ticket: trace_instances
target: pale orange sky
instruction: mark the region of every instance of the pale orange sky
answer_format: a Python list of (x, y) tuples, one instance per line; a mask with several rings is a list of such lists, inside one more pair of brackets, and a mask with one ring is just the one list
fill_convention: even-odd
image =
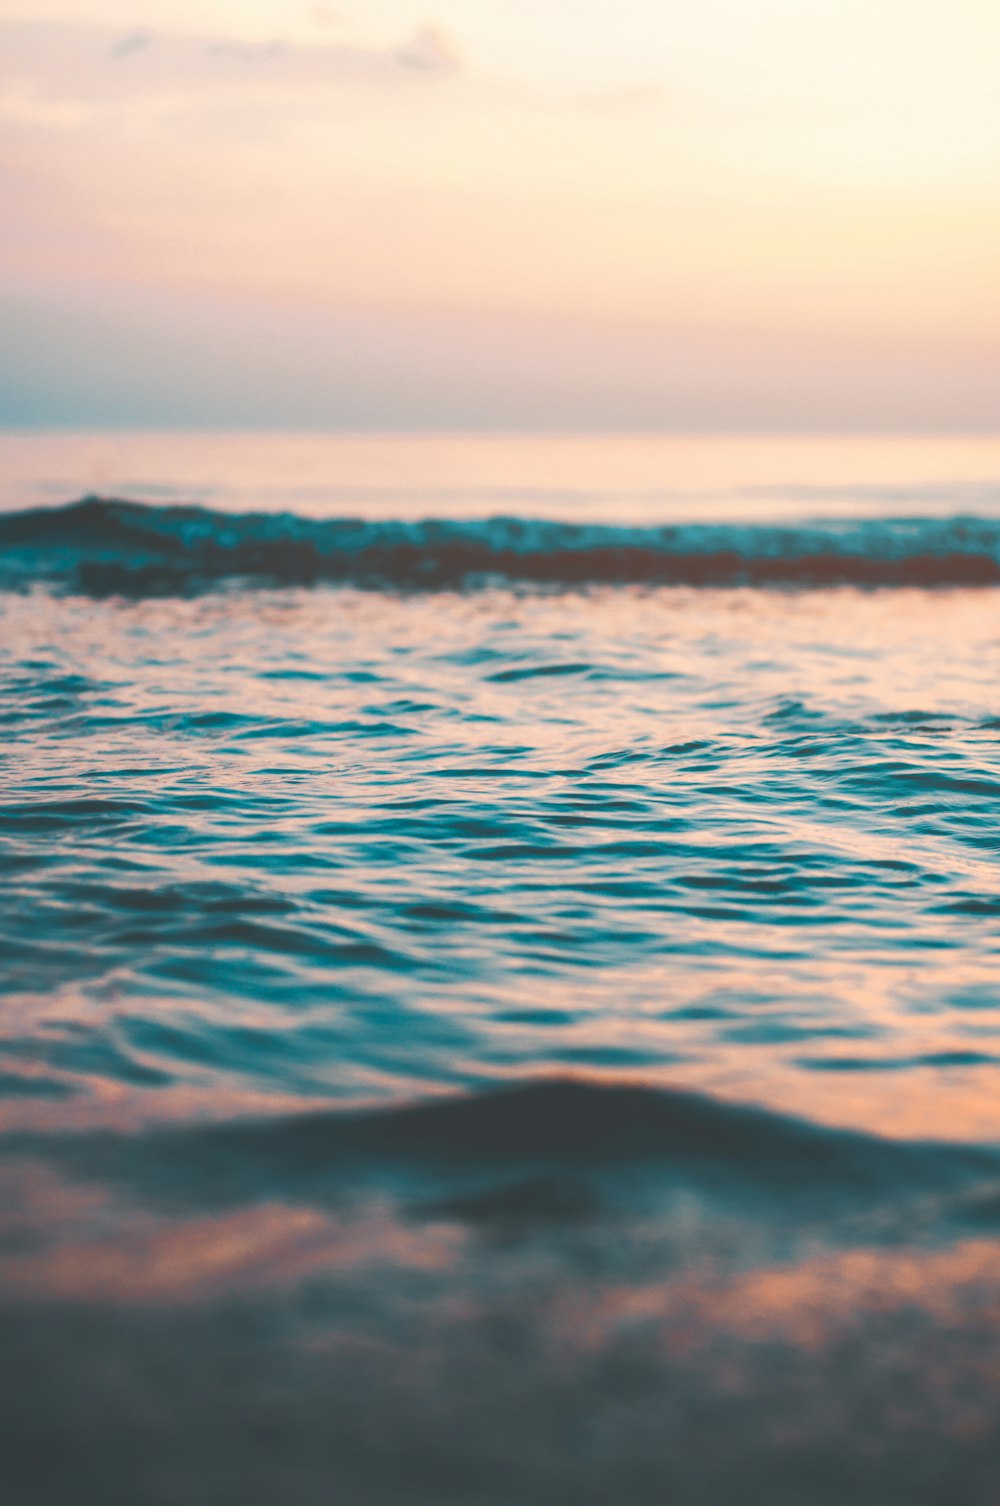
[(542, 0), (438, 0), (430, 12), (402, 0), (291, 4), (270, 0), (0, 0), (0, 113), (8, 230), (1, 253), (7, 346), (0, 375), (0, 423), (234, 423), (319, 426), (991, 428), (1000, 421), (1000, 7), (991, 0)]

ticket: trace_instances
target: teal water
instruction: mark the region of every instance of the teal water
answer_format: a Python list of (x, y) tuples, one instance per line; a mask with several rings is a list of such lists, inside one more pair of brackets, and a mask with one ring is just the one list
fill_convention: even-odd
[(0, 518), (0, 947), (0, 1124), (4, 1199), (0, 1260), (17, 1501), (546, 1500), (686, 1500), (980, 1502), (994, 1477), (1000, 1092), (998, 821), (1000, 814), (1000, 527), (987, 451), (839, 450), (732, 450), (726, 460), (688, 448), (688, 479), (650, 482), (664, 450), (636, 455), (620, 516), (605, 474), (621, 456), (547, 454), (531, 489), (532, 453), (494, 448), (478, 499), (461, 502), (470, 449), (436, 452), (404, 500), (381, 473), (349, 508), (340, 483), (278, 513), (250, 505), (246, 458), (232, 441), (234, 491), (198, 498), (165, 441), (161, 493), (68, 505), (71, 448), (51, 452), (59, 500), (24, 481), (27, 441), (17, 451)]

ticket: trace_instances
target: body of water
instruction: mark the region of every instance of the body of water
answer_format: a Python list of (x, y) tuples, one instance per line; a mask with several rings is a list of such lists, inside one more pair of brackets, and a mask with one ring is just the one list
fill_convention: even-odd
[(8, 436), (0, 444), (0, 686), (2, 693), (0, 1107), (6, 1211), (0, 1224), (6, 1411), (21, 1502), (574, 1502), (989, 1502), (996, 1485), (1000, 1218), (1000, 440)]

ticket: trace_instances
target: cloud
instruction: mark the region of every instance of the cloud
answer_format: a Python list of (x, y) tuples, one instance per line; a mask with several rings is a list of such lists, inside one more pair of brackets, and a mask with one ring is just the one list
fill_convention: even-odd
[(408, 43), (397, 49), (396, 56), (404, 66), (424, 72), (449, 73), (457, 71), (459, 66), (457, 51), (448, 36), (438, 26), (425, 26), (417, 31)]
[[(270, 96), (317, 97), (336, 87), (403, 84), (408, 79), (444, 80), (460, 71), (455, 43), (439, 28), (425, 25), (402, 43), (380, 47), (326, 42), (307, 44), (281, 40), (259, 43), (138, 29), (123, 35), (107, 27), (53, 22), (0, 22), (0, 97), (31, 98), (39, 121), (45, 104), (71, 103), (104, 111), (123, 99), (170, 99), (175, 108), (264, 88)], [(25, 124), (25, 111), (13, 112)]]
[(148, 47), (152, 44), (153, 38), (152, 34), (147, 31), (138, 30), (130, 33), (114, 43), (109, 49), (110, 56), (117, 58), (123, 58)]
[(231, 41), (211, 41), (205, 44), (205, 51), (209, 56), (225, 59), (233, 59), (251, 64), (264, 63), (287, 56), (292, 50), (289, 44), (279, 41), (259, 44)]

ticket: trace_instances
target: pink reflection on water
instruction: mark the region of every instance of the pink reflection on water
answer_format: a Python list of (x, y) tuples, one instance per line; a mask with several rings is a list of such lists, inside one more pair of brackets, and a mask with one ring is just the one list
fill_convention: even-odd
[[(970, 1239), (940, 1251), (858, 1249), (819, 1255), (786, 1265), (760, 1267), (741, 1273), (713, 1268), (712, 1259), (669, 1280), (607, 1287), (572, 1294), (562, 1310), (563, 1340), (587, 1350), (606, 1347), (613, 1335), (640, 1324), (655, 1333), (672, 1353), (692, 1352), (700, 1345), (715, 1342), (720, 1334), (756, 1341), (783, 1339), (804, 1350), (828, 1347), (838, 1332), (855, 1329), (860, 1333), (886, 1316), (912, 1309), (946, 1326), (980, 1325), (988, 1333), (1000, 1323), (1000, 1244), (994, 1239)], [(984, 1356), (983, 1382), (1000, 1380), (1000, 1355), (990, 1350)]]
[[(373, 1200), (351, 1216), (285, 1202), (264, 1202), (226, 1212), (168, 1218), (117, 1201), (110, 1191), (93, 1184), (67, 1183), (41, 1163), (5, 1167), (2, 1179), (6, 1205), (0, 1225), (0, 1280), (5, 1296), (127, 1305), (201, 1301), (293, 1286), (321, 1274), (332, 1276), (360, 1271), (376, 1278), (393, 1270), (444, 1272), (455, 1260), (464, 1241), (460, 1230), (449, 1226), (409, 1224), (395, 1215), (388, 1201)], [(19, 1254), (19, 1244), (31, 1245), (29, 1254)]]
[[(358, 932), (389, 941), (406, 902), (475, 901), (485, 914), (518, 908), (541, 946), (567, 932), (586, 895), (589, 928), (641, 933), (631, 958), (579, 969), (568, 946), (562, 970), (518, 971), (524, 940), (505, 948), (503, 927), (456, 941), (452, 968), (406, 999), (419, 1021), (474, 1022), (489, 1057), (454, 1050), (448, 1074), (480, 1083), (582, 1070), (688, 1087), (887, 1135), (1000, 1139), (995, 968), (985, 931), (925, 904), (911, 934), (896, 931), (913, 889), (905, 877), (849, 947), (814, 929), (784, 926), (752, 895), (721, 919), (664, 891), (736, 834), (790, 853), (869, 864), (915, 862), (926, 876), (997, 894), (996, 868), (986, 844), (952, 839), (903, 811), (891, 765), (903, 734), (911, 767), (946, 774), (955, 747), (973, 748), (980, 781), (996, 773), (996, 593), (595, 591), (586, 595), (500, 592), (413, 598), (321, 591), (237, 593), (189, 601), (118, 603), (10, 597), (0, 602), (5, 648), (18, 662), (50, 659), (81, 677), (81, 716), (100, 711), (100, 726), (78, 739), (72, 707), (63, 706), (18, 745), (18, 774), (45, 799), (96, 797), (135, 776), (150, 800), (195, 797), (178, 821), (189, 839), (171, 850), (138, 834), (53, 837), (51, 854), (76, 874), (129, 851), (133, 892), (219, 880), (221, 852), (227, 879), (295, 901), (306, 929), (339, 920), (333, 880), (370, 904), (374, 919), (352, 914)], [(154, 1090), (61, 1066), (47, 1045), (57, 1033), (116, 1032), (130, 1009), (170, 1018), (182, 1004), (149, 991), (129, 1005), (133, 980), (126, 964), (94, 984), (24, 992), (6, 1000), (0, 1030), (19, 1046), (4, 1069), (19, 1094), (0, 1110), (2, 1124), (135, 1126), (149, 1120), (293, 1111), (330, 1102), (329, 1089), (366, 1101), (421, 1097), (442, 1087), (427, 1063), (355, 1067), (346, 1083), (316, 1073), (293, 1090), (220, 1073), (213, 1082), (150, 1051), (138, 1063), (175, 1080)], [(524, 867), (481, 859), (489, 838), (448, 845), (436, 827), (412, 876), (383, 863), (367, 831), (394, 802), (414, 796), (474, 815), (487, 793), (493, 815), (544, 822), (594, 760), (601, 760), (583, 838), (564, 825)], [(771, 742), (753, 718), (800, 702), (806, 711), (800, 740), (822, 760), (833, 740), (857, 736), (890, 766), (871, 775), (878, 791), (843, 818), (835, 805), (742, 800), (747, 789), (769, 795)], [(241, 847), (217, 793), (283, 798), (307, 787), (302, 810), (254, 813)], [(226, 1001), (226, 1021), (249, 1030), (282, 1029), (282, 1008), (244, 997)], [(650, 877), (628, 856), (601, 858), (622, 835), (662, 842), (663, 866)], [(504, 682), (494, 670), (564, 662), (581, 672)], [(290, 858), (274, 882), (256, 866), (265, 839), (284, 844)], [(348, 730), (367, 720), (397, 727), (375, 753)], [(886, 712), (930, 714), (930, 725), (902, 733)], [(639, 809), (627, 829), (611, 801), (638, 793)], [(710, 738), (703, 765), (671, 751)], [(378, 685), (341, 672), (377, 660)], [(672, 856), (679, 822), (693, 851)], [(466, 967), (496, 943), (488, 969)], [(632, 881), (634, 889), (615, 905), (614, 883)], [(442, 925), (435, 946), (452, 945), (456, 932)], [(191, 1013), (211, 1010), (192, 988)]]

